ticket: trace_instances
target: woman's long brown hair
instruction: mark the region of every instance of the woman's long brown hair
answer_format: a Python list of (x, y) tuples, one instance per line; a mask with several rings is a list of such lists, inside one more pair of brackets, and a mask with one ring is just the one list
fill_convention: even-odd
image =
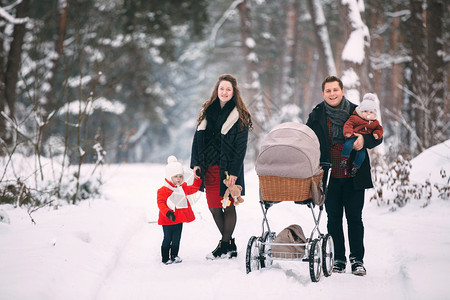
[(240, 91), (237, 85), (237, 79), (233, 76), (228, 74), (224, 74), (219, 76), (218, 80), (215, 85), (213, 89), (212, 93), (210, 97), (207, 101), (203, 103), (201, 111), (197, 119), (197, 126), (199, 126), (202, 121), (206, 116), (206, 111), (209, 106), (215, 101), (219, 101), (218, 98), (218, 87), (222, 81), (227, 81), (231, 83), (233, 90), (233, 96), (237, 109), (239, 113), (239, 117), (240, 129), (242, 130), (243, 127), (246, 126), (250, 129), (254, 128), (253, 127), (251, 117), (251, 115), (246, 106), (241, 96)]

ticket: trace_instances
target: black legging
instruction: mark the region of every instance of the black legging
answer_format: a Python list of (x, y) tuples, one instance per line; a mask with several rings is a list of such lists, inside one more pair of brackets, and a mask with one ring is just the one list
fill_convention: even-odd
[[(179, 250), (182, 231), (183, 223), (179, 223), (172, 225), (162, 225), (164, 234), (164, 237), (161, 248), (163, 259), (165, 262), (167, 259), (177, 257)], [(170, 251), (170, 258), (169, 256), (169, 249)]]
[(237, 219), (235, 207), (233, 204), (228, 207), (224, 209), (220, 208), (213, 208), (209, 207), (215, 222), (222, 236), (221, 241), (228, 242), (231, 238), (234, 231)]

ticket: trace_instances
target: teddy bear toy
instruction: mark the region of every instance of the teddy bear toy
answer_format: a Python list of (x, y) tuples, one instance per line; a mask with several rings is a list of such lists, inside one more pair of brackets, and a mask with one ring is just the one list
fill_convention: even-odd
[(223, 208), (225, 208), (232, 204), (230, 200), (229, 199), (230, 194), (234, 199), (234, 205), (236, 206), (243, 202), (244, 202), (244, 200), (241, 196), (242, 187), (239, 185), (234, 185), (230, 186), (229, 181), (229, 176), (227, 171), (226, 174), (227, 178), (223, 180), (223, 182), (227, 187), (227, 189), (224, 194), (223, 201), (222, 199)]

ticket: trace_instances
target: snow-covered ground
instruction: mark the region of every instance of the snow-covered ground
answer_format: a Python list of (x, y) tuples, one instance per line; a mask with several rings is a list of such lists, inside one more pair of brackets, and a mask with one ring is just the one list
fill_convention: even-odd
[[(206, 260), (205, 255), (214, 249), (220, 237), (209, 212), (203, 194), (195, 207), (196, 221), (184, 225), (180, 253), (183, 263), (163, 266), (160, 256), (160, 247), (163, 235), (161, 226), (157, 225), (156, 191), (163, 182), (164, 165), (140, 164), (136, 165), (111, 165), (104, 168), (105, 198), (86, 201), (76, 206), (62, 206), (57, 210), (42, 208), (31, 215), (37, 224), (33, 225), (26, 210), (6, 205), (0, 207), (9, 218), (11, 223), (0, 223), (0, 299), (14, 300), (25, 299), (106, 299), (344, 299), (449, 299), (448, 285), (450, 264), (450, 200), (433, 200), (427, 208), (419, 207), (424, 202), (412, 201), (405, 207), (393, 212), (386, 207), (378, 207), (374, 201), (365, 203), (364, 214), (367, 277), (353, 276), (347, 266), (347, 273), (323, 277), (317, 284), (310, 281), (307, 262), (275, 261), (272, 267), (245, 274), (245, 250), (248, 239), (253, 235), (261, 235), (262, 212), (258, 200), (258, 180), (252, 166), (247, 166), (245, 203), (237, 207), (238, 219), (235, 236), (239, 252), (237, 259)], [(277, 232), (291, 224), (300, 224), (308, 236), (314, 223), (308, 207), (283, 202), (269, 209), (268, 216), (272, 229)], [(423, 153), (413, 163), (416, 179), (418, 173), (428, 176), (429, 171), (443, 168), (450, 174), (450, 145), (448, 141)], [(326, 233), (326, 215), (322, 215), (321, 230)]]

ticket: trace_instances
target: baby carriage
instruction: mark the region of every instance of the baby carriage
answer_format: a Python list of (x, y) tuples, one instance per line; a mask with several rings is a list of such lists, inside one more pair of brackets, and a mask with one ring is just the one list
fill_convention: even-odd
[[(328, 234), (320, 233), (319, 224), (323, 209), (325, 190), (329, 180), (329, 175), (325, 177), (325, 187), (323, 181), (324, 172), (321, 167), (328, 168), (328, 174), (331, 173), (331, 165), (320, 164), (320, 145), (316, 135), (308, 126), (299, 123), (289, 122), (278, 125), (269, 132), (262, 142), (255, 167), (259, 180), (260, 204), (263, 212), (262, 231), (262, 236), (252, 236), (249, 240), (246, 251), (246, 269), (247, 273), (252, 271), (271, 266), (274, 260), (288, 260), (309, 262), (309, 269), (310, 277), (313, 282), (319, 282), (322, 272), (326, 277), (331, 275), (334, 262), (334, 246), (332, 237)], [(289, 201), (297, 204), (306, 205), (311, 211), (315, 225), (309, 237), (304, 236), (301, 228), (295, 233), (292, 225), (281, 232), (278, 237), (276, 233), (271, 231), (266, 211), (273, 205), (284, 201)], [(279, 237), (287, 229), (290, 241), (280, 241)]]

